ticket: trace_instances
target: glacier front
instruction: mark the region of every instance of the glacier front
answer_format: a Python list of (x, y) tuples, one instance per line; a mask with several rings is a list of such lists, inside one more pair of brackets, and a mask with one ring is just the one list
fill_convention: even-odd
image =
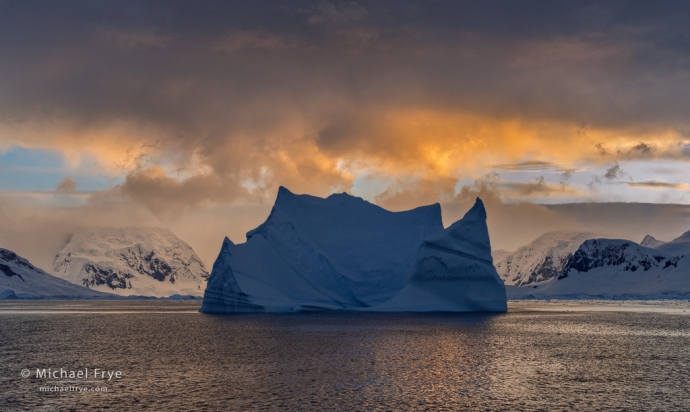
[(320, 311), (324, 310), (429, 311), (506, 311), (505, 288), (493, 265), (484, 207), (479, 199), (463, 219), (443, 230), (440, 205), (436, 204), (401, 212), (392, 212), (345, 193), (331, 195), (325, 199), (307, 195), (296, 195), (281, 186), (272, 211), (265, 222), (247, 234), (247, 242), (235, 245), (226, 237), (208, 280), (201, 312), (209, 313)]

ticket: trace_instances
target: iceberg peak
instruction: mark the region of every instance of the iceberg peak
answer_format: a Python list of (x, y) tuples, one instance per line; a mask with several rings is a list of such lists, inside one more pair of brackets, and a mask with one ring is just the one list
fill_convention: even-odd
[(454, 250), (473, 255), (487, 262), (492, 263), (491, 249), (488, 228), (486, 222), (487, 214), (483, 203), (480, 198), (476, 198), (475, 203), (469, 211), (465, 214), (463, 218), (457, 221), (443, 231), (435, 234), (425, 239), (425, 242), (443, 248)]
[(415, 263), (411, 270), (407, 285), (398, 294), (375, 310), (390, 311), (492, 311), (505, 312), (507, 308), (505, 287), (492, 262), (488, 231), (486, 224), (486, 212), (482, 201), (478, 197), (476, 202), (463, 218), (444, 230), (424, 239), (418, 250)]
[(479, 219), (486, 220), (487, 216), (486, 210), (483, 201), (478, 197), (477, 197), (474, 204), (470, 210), (465, 214), (462, 220), (467, 219)]

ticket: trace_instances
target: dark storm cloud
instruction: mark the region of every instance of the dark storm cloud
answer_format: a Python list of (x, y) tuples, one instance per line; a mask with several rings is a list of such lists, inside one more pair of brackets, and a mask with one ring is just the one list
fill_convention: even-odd
[(603, 176), (604, 179), (609, 180), (613, 180), (621, 177), (625, 175), (625, 173), (621, 168), (618, 163), (613, 164), (610, 168), (609, 167)]
[(625, 184), (632, 187), (636, 187), (656, 189), (664, 189), (668, 188), (673, 189), (688, 189), (688, 185), (683, 183), (672, 183), (660, 181), (646, 180), (648, 181), (634, 182), (626, 182)]
[[(652, 133), (660, 129), (687, 129), (690, 107), (690, 29), (686, 23), (690, 7), (686, 2), (608, 2), (498, 1), (476, 2), (438, 1), (291, 1), (164, 2), (8, 1), (0, 3), (0, 126), (9, 128), (1, 139), (31, 146), (59, 145), (68, 149), (103, 145), (102, 153), (113, 153), (123, 146), (121, 157), (143, 155), (132, 148), (150, 145), (146, 152), (156, 159), (171, 157), (185, 167), (194, 160), (203, 171), (173, 180), (149, 168), (131, 168), (121, 192), (158, 212), (172, 204), (178, 210), (207, 201), (226, 202), (264, 189), (270, 194), (278, 184), (293, 184), (297, 190), (320, 193), (350, 188), (354, 178), (343, 173), (338, 158), (364, 156), (375, 166), (424, 164), (428, 173), (439, 173), (431, 181), (450, 182), (455, 180), (440, 173), (435, 150), (472, 138), (462, 135), (402, 137), (382, 119), (397, 110), (426, 110), (442, 113), (469, 113), (484, 119), (518, 119), (525, 124), (541, 121), (566, 122), (590, 146), (600, 137), (586, 137), (598, 129)], [(664, 153), (647, 140), (625, 153), (639, 157)], [(617, 153), (623, 149), (606, 144), (598, 146), (601, 153)], [(515, 150), (514, 146), (496, 143), (491, 150)], [(15, 126), (32, 132), (16, 139)], [(555, 141), (563, 137), (554, 131), (545, 138)], [(423, 145), (425, 139), (433, 143), (431, 149)]]
[[(321, 92), (355, 100), (389, 103), (392, 99), (470, 107), (474, 110), (517, 112), (530, 116), (556, 116), (606, 124), (664, 120), (678, 122), (688, 111), (690, 86), (680, 81), (690, 70), (690, 30), (686, 24), (690, 6), (683, 2), (503, 2), (317, 1), (267, 2), (64, 2), (4, 2), (0, 7), (0, 45), (3, 55), (2, 105), (23, 112), (37, 106), (47, 111), (61, 109), (87, 120), (99, 116), (130, 116), (169, 124), (183, 123), (193, 127), (202, 121), (205, 110), (224, 101), (232, 108), (246, 99), (266, 93), (287, 98), (291, 103), (302, 104)], [(169, 89), (185, 81), (194, 84), (177, 96)]]

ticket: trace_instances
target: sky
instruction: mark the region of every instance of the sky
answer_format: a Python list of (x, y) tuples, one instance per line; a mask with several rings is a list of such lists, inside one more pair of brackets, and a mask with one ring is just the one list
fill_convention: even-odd
[(690, 3), (683, 1), (482, 1), (162, 1), (0, 1), (0, 6), (0, 146), (0, 247), (8, 247), (48, 269), (56, 252), (75, 228), (93, 226), (167, 226), (192, 245), (210, 268), (224, 235), (240, 243), (244, 233), (264, 221), (281, 184), (294, 192), (323, 196), (344, 191), (394, 211), (440, 201), (446, 226), (462, 216), (477, 195), (487, 203), (492, 247), (512, 250), (548, 230), (595, 231), (603, 236), (624, 236), (639, 241), (646, 232), (668, 241), (690, 227)]

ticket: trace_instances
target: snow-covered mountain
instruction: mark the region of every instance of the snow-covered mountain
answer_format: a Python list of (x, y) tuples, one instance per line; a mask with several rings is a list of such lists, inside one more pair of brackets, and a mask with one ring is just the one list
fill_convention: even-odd
[(166, 228), (110, 228), (82, 229), (72, 235), (65, 246), (56, 256), (54, 263), (54, 270), (56, 275), (72, 283), (92, 289), (125, 296), (134, 295), (164, 297), (176, 294), (201, 296), (204, 291), (208, 275), (201, 260), (190, 246)]
[(675, 267), (679, 257), (674, 257), (650, 248), (642, 246), (634, 242), (620, 239), (591, 239), (584, 242), (573, 255), (559, 276), (559, 280), (568, 277), (571, 271), (580, 272), (586, 272), (600, 268), (609, 268), (618, 272), (626, 272), (647, 271), (651, 269), (664, 269), (672, 266)]
[(585, 233), (555, 231), (543, 234), (530, 243), (511, 253), (507, 253), (499, 251), (494, 251), (494, 262), (497, 272), (506, 285), (522, 286), (545, 281), (555, 278), (562, 272), (569, 260), (585, 240), (592, 238), (593, 234)]
[(27, 260), (9, 250), (0, 248), (0, 299), (5, 299), (18, 297), (23, 298), (107, 298), (108, 294), (95, 291), (71, 283), (51, 275), (36, 267)]
[(502, 261), (505, 258), (509, 256), (514, 252), (502, 249), (496, 249), (491, 251), (492, 259), (494, 263)]
[(690, 231), (687, 231), (677, 238), (669, 242), (661, 242), (650, 247), (663, 252), (674, 255), (690, 255)]
[(649, 296), (663, 294), (683, 294), (690, 293), (690, 256), (674, 255), (660, 250), (649, 248), (628, 240), (618, 239), (590, 239), (583, 242), (567, 263), (557, 278), (537, 284), (518, 288), (508, 287), (509, 295), (514, 297), (529, 295), (539, 296), (586, 295), (592, 296), (605, 295), (622, 295)]
[(660, 246), (666, 243), (657, 239), (650, 235), (646, 235), (640, 244), (642, 246), (650, 248), (656, 248), (654, 247)]
[[(247, 242), (236, 245), (226, 238), (213, 268), (204, 297), (202, 312), (233, 312), (327, 310), (366, 310), (380, 306), (393, 298), (398, 300), (387, 310), (505, 310), (505, 289), (491, 263), (490, 248), (483, 206), (479, 201), (465, 223), (443, 230), (440, 206), (436, 204), (402, 212), (391, 212), (358, 198), (342, 193), (324, 199), (307, 195), (296, 195), (281, 186), (274, 206), (267, 220), (257, 228), (247, 233)], [(413, 280), (420, 286), (409, 296), (397, 296)], [(412, 295), (424, 298), (423, 306), (413, 307)]]

